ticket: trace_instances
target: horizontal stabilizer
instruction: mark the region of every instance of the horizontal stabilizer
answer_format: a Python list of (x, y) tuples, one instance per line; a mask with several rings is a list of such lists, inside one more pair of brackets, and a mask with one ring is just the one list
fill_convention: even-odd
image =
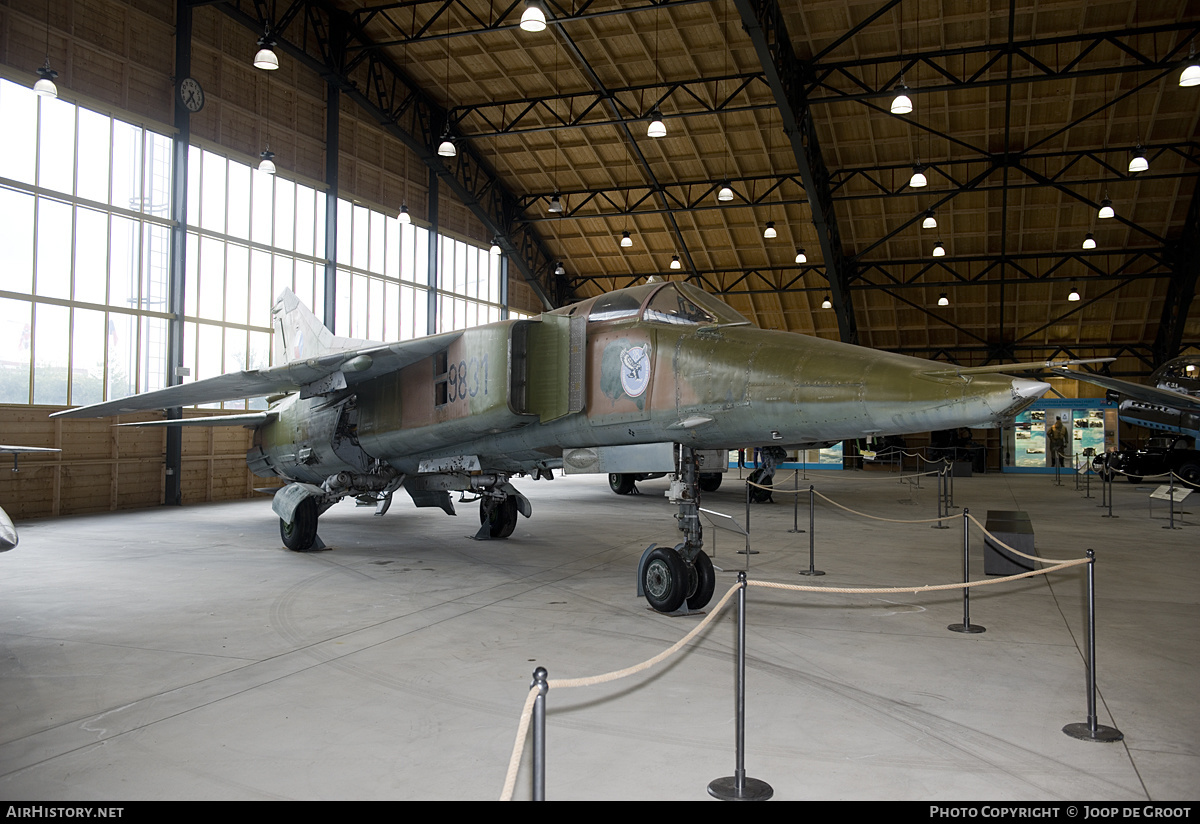
[(1045, 369), (1052, 369), (1073, 365), (1113, 362), (1116, 358), (1095, 358), (1070, 360), (1025, 362), (971, 367), (949, 366), (944, 369), (926, 370), (922, 374), (930, 376), (965, 376), (981, 374), (1007, 373)]
[(116, 426), (127, 427), (199, 426), (197, 427), (236, 426), (256, 427), (273, 420), (278, 416), (275, 412), (253, 412), (253, 413), (173, 419), (121, 423)]

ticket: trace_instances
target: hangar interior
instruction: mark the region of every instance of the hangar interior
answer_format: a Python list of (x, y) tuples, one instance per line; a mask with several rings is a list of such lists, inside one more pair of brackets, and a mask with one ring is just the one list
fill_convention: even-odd
[[(0, 504), (17, 520), (249, 498), (263, 482), (246, 471), (246, 429), (129, 430), (104, 421), (48, 420), (51, 411), (271, 363), (270, 301), (287, 286), (339, 334), (376, 340), (404, 339), (542, 311), (653, 277), (688, 281), (723, 299), (756, 324), (967, 366), (1058, 358), (1116, 358), (1096, 370), (1138, 380), (1174, 356), (1200, 353), (1200, 316), (1193, 302), (1200, 260), (1200, 85), (1182, 85), (1200, 41), (1200, 2), (1013, 0), (961, 5), (929, 0), (818, 0), (801, 4), (752, 0), (513, 0), (225, 0), (0, 2), (0, 238), (0, 441), (62, 448), (59, 456), (23, 459), (21, 473), (0, 472)], [(1196, 728), (1188, 714), (1183, 736), (1163, 746), (1195, 776)], [(1054, 387), (1064, 397), (1097, 392), (1064, 380)], [(262, 46), (273, 50), (277, 69), (253, 65)], [(56, 98), (34, 95), (38, 79), (56, 84)], [(257, 408), (254, 401), (218, 404), (232, 412)], [(1194, 613), (1195, 604), (1170, 596), (1171, 608)], [(1167, 797), (1195, 786), (1167, 782)]]

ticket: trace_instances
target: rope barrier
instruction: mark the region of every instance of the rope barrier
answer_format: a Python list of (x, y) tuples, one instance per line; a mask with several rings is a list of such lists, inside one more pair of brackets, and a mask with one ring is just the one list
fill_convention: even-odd
[[(768, 581), (747, 580), (747, 585), (787, 591), (844, 594), (893, 594), (933, 592), (1000, 584), (1045, 574), (1092, 562), (1087, 558), (1054, 562), (1054, 566), (996, 578), (951, 584), (896, 587), (835, 587), (786, 584)], [(632, 666), (599, 675), (568, 679), (552, 679), (547, 682), (549, 688), (556, 689), (597, 685), (633, 675), (656, 665), (677, 652), (691, 641), (721, 613), (740, 586), (735, 583), (723, 596), (700, 623), (673, 645), (655, 656)], [(511, 801), (538, 692), (531, 688), (526, 697), (518, 724), (518, 728), (501, 795), (499, 801)]]
[[(861, 476), (856, 475), (852, 478), (843, 478), (833, 475), (821, 480), (862, 480), (866, 479), (875, 480), (883, 480), (891, 482), (913, 478), (937, 476), (940, 472), (934, 471), (907, 475), (882, 475), (878, 477)], [(758, 484), (747, 479), (745, 483), (753, 487), (771, 491), (778, 494), (795, 494), (806, 493), (808, 489), (798, 489), (788, 490), (781, 487)], [(799, 475), (799, 470), (793, 470), (793, 478)]]
[(873, 520), (895, 523), (927, 523), (955, 519), (960, 516), (954, 515), (947, 515), (933, 518), (921, 519), (911, 519), (907, 520), (886, 518), (867, 514), (850, 508), (839, 503), (829, 498), (820, 492), (814, 489), (813, 492), (827, 502), (837, 507), (853, 514)]
[(517, 736), (506, 774), (504, 786), (499, 801), (511, 801), (514, 790), (520, 762), (522, 757), (535, 702), (539, 694), (536, 690), (530, 688), (523, 707), (518, 726)]
[[(645, 670), (661, 662), (678, 651), (694, 638), (718, 616), (739, 588), (736, 583), (724, 595), (699, 624), (673, 645), (657, 655), (633, 666), (599, 675), (570, 679), (550, 679), (547, 683), (549, 689), (557, 689), (597, 685), (629, 676)], [(529, 693), (520, 719), (516, 738), (500, 800), (507, 801), (511, 799), (518, 769), (523, 752), (537, 692), (531, 689)]]
[(1054, 566), (996, 578), (948, 584), (899, 587), (877, 588), (860, 587), (856, 588), (828, 587), (777, 583), (773, 582), (747, 580), (748, 585), (776, 589), (796, 591), (847, 594), (893, 594), (930, 592), (949, 590), (960, 590), (964, 588), (998, 584), (1050, 573), (1071, 567), (1090, 563), (1089, 559), (1083, 558), (1058, 563)]

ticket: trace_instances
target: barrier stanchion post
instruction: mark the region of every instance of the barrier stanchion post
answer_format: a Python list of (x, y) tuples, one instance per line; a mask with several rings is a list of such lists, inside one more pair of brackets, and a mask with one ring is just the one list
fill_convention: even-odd
[(745, 520), (745, 529), (748, 535), (749, 534), (750, 528), (750, 515), (751, 493), (751, 486), (749, 481), (747, 480), (745, 487), (746, 495), (745, 505), (746, 509)]
[(939, 470), (937, 478), (937, 500), (938, 504), (937, 513), (938, 521), (931, 526), (931, 528), (938, 529), (948, 529), (948, 527), (941, 522), (944, 514), (948, 515), (948, 511), (943, 514), (943, 505), (945, 498), (943, 491), (946, 481), (944, 477), (947, 466), (944, 462), (942, 466)]
[(1061, 461), (1061, 454), (1055, 451), (1054, 455), (1055, 485), (1060, 486), (1062, 485), (1060, 477)]
[(745, 723), (745, 649), (746, 627), (746, 572), (738, 572), (738, 580), (736, 678), (735, 755), (735, 774), (731, 776), (714, 779), (707, 788), (710, 795), (721, 800), (769, 800), (773, 794), (773, 788), (766, 782), (746, 776), (744, 753)]
[(1093, 470), (1089, 462), (1084, 472), (1085, 480), (1085, 499), (1090, 499), (1094, 497), (1090, 493), (1090, 479)]
[[(982, 625), (971, 625), (969, 611), (969, 587), (963, 586), (963, 623), (948, 625), (948, 630), (966, 634), (978, 634), (987, 631)], [(969, 509), (964, 508), (963, 513), (963, 579), (965, 585), (969, 582)]]
[(532, 777), (533, 785), (532, 801), (545, 801), (545, 703), (548, 690), (548, 673), (545, 668), (539, 667), (534, 671), (531, 689), (538, 689), (538, 696), (535, 700), (532, 719), (533, 745), (532, 759), (533, 763)]
[(1110, 469), (1106, 474), (1105, 484), (1107, 488), (1107, 506), (1108, 512), (1101, 517), (1112, 518), (1119, 518), (1112, 513), (1113, 497), (1113, 485), (1116, 473)]
[(1097, 720), (1095, 667), (1096, 663), (1095, 644), (1095, 594), (1094, 575), (1095, 555), (1094, 550), (1088, 549), (1086, 553), (1088, 559), (1087, 570), (1087, 663), (1087, 721), (1068, 724), (1063, 729), (1064, 733), (1078, 739), (1105, 742), (1121, 741), (1124, 735), (1117, 728), (1098, 724)]
[(1170, 482), (1169, 494), (1170, 500), (1170, 516), (1169, 525), (1162, 528), (1171, 530), (1180, 529), (1174, 525), (1174, 508), (1175, 474), (1173, 470), (1169, 472)]
[(953, 465), (951, 461), (947, 466), (948, 478), (948, 482), (947, 486), (948, 494), (946, 510), (945, 514), (949, 515), (949, 509), (958, 507), (954, 503), (954, 480)]
[(802, 533), (804, 530), (799, 529), (798, 524), (798, 491), (799, 471), (794, 471), (794, 497), (793, 528), (788, 532), (795, 534)]
[(809, 559), (810, 563), (807, 571), (802, 571), (798, 574), (809, 576), (823, 576), (825, 572), (816, 570), (814, 565), (815, 545), (815, 490), (813, 485), (809, 486)]

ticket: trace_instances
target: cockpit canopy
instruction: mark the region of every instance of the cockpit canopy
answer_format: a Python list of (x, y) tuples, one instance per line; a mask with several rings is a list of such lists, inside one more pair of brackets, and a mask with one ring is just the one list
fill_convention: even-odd
[(1154, 373), (1154, 381), (1158, 387), (1175, 391), (1182, 392), (1195, 397), (1200, 397), (1200, 357), (1189, 355), (1173, 359), (1164, 364)]
[[(749, 325), (749, 321), (726, 304), (690, 284), (670, 282), (646, 284), (612, 292), (597, 297), (586, 310), (589, 324), (625, 319), (639, 318), (646, 322), (679, 325), (723, 325), (728, 324)], [(555, 311), (575, 314), (575, 306)]]

